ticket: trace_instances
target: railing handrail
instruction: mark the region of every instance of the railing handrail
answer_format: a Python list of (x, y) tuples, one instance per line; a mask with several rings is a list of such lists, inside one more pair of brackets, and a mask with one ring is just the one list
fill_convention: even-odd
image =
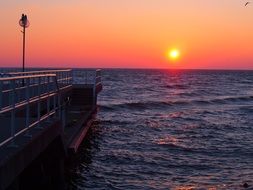
[(53, 77), (55, 76), (56, 78), (56, 74), (43, 74), (39, 75), (29, 75), (23, 76), (9, 77), (0, 78), (0, 81), (6, 81), (17, 80), (31, 78), (47, 77)]
[(70, 72), (73, 70), (71, 69), (63, 69), (59, 70), (48, 70), (34, 71), (20, 72), (11, 72), (7, 74), (16, 75), (33, 74), (36, 73), (34, 74), (39, 73), (53, 73), (66, 72)]

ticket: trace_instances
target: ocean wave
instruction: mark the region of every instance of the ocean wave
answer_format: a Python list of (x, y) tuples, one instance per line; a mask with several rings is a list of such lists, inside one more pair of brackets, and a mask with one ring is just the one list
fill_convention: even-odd
[(188, 86), (187, 85), (177, 84), (172, 84), (174, 85), (170, 84), (172, 85), (165, 85), (161, 86), (169, 89), (188, 89)]
[(218, 98), (210, 100), (211, 103), (221, 103), (226, 104), (224, 103), (239, 102), (244, 102), (251, 101), (253, 100), (253, 96), (232, 96), (230, 97)]
[(111, 104), (101, 105), (100, 108), (106, 111), (109, 110), (116, 110), (121, 108), (132, 109), (150, 109), (166, 107), (171, 106), (169, 107), (176, 106), (182, 106), (195, 105), (199, 106), (204, 105), (228, 104), (235, 103), (244, 103), (249, 101), (253, 101), (253, 96), (238, 96), (234, 97), (229, 97), (217, 98), (205, 100), (200, 100), (196, 99), (192, 100), (188, 100), (168, 101), (146, 101), (134, 102), (130, 102), (115, 104)]
[(147, 101), (145, 102), (130, 102), (126, 103), (114, 104), (101, 105), (100, 108), (105, 110), (110, 109), (117, 109), (121, 108), (132, 109), (139, 109), (156, 108), (161, 108), (163, 106), (183, 105), (185, 105), (189, 102), (185, 101), (168, 102), (162, 101)]

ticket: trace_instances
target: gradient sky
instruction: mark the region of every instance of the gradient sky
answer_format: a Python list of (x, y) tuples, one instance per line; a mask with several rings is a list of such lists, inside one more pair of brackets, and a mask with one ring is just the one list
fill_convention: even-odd
[[(22, 37), (21, 28), (18, 23), (22, 13), (26, 13), (31, 24), (27, 31), (27, 43), (26, 66), (31, 67), (75, 67), (126, 68), (173, 68), (196, 69), (253, 69), (253, 3), (244, 8), (245, 1), (241, 0), (135, 0), (47, 0), (40, 1), (31, 0), (0, 0), (0, 20), (2, 24), (0, 34), (0, 66), (11, 66), (16, 67), (22, 65)], [(171, 48), (178, 48), (181, 52), (181, 57), (176, 63), (166, 59), (166, 51)]]

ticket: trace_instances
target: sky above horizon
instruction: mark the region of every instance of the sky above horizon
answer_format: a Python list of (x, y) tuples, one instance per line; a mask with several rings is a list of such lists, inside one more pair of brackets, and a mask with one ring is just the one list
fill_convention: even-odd
[[(189, 0), (185, 1), (159, 0), (130, 0), (126, 1), (114, 0), (58, 0), (50, 1), (22, 0), (0, 1), (0, 20), (2, 24), (0, 35), (1, 42), (0, 49), (0, 67), (18, 67), (22, 65), (22, 29), (18, 23), (22, 13), (27, 14), (30, 24), (26, 34), (26, 67), (49, 67), (118, 68), (168, 68), (191, 69), (253, 69), (253, 3), (245, 7), (246, 0)], [(176, 47), (180, 52), (180, 58), (176, 61), (169, 60), (166, 55), (168, 50)]]

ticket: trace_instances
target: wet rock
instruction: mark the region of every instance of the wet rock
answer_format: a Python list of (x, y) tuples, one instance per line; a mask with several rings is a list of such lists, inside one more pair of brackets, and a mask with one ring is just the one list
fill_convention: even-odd
[(249, 184), (248, 183), (244, 183), (243, 186), (244, 188), (248, 188), (249, 186)]

